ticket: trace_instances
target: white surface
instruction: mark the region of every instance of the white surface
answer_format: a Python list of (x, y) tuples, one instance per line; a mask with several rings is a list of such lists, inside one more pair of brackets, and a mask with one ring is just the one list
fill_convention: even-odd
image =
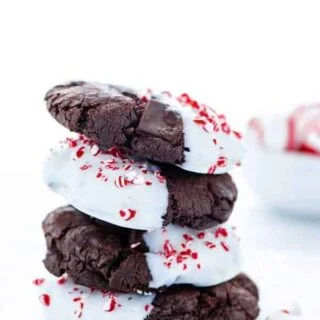
[(288, 214), (296, 214), (308, 216), (320, 217), (320, 159), (312, 155), (297, 153), (292, 153), (277, 151), (276, 152), (257, 147), (252, 147), (248, 153), (246, 161), (244, 163), (244, 171), (247, 181), (266, 204), (271, 207), (285, 211)]
[(239, 177), (240, 198), (232, 221), (238, 226), (237, 231), (242, 238), (243, 251), (246, 256), (245, 270), (258, 282), (261, 292), (261, 307), (263, 316), (284, 308), (290, 301), (297, 301), (301, 307), (303, 316), (310, 320), (317, 319), (320, 311), (320, 307), (317, 301), (317, 286), (320, 282), (320, 258), (319, 253), (320, 231), (320, 218), (310, 219), (299, 216), (292, 216), (265, 208), (258, 200), (254, 200), (253, 195), (243, 181), (242, 177)]
[[(36, 275), (44, 249), (39, 222), (48, 210), (52, 209), (61, 202), (42, 185), (40, 177), (41, 159), (51, 145), (66, 134), (46, 113), (42, 99), (46, 90), (56, 83), (71, 79), (83, 79), (150, 86), (187, 92), (227, 114), (234, 126), (243, 125), (254, 114), (282, 112), (296, 105), (320, 100), (319, 77), (320, 72), (319, 17), (320, 1), (275, 0), (211, 1), (202, 0), (192, 1), (141, 1), (71, 0), (67, 1), (13, 0), (0, 2), (0, 53), (1, 123), (0, 180), (1, 202), (0, 263), (0, 318), (6, 320), (17, 319), (34, 320), (37, 303), (31, 293), (30, 280)], [(232, 219), (237, 222), (247, 256), (247, 268), (261, 285), (263, 298), (275, 306), (274, 310), (282, 307), (282, 300), (301, 300), (303, 313), (310, 316), (320, 314), (318, 287), (320, 280), (320, 221), (289, 218), (257, 207), (251, 194), (246, 191), (243, 184), (239, 184), (240, 199)]]

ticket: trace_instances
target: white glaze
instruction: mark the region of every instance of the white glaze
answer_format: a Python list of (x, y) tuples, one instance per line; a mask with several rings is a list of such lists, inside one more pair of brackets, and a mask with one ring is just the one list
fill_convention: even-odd
[(170, 225), (161, 230), (157, 230), (144, 234), (144, 239), (151, 252), (146, 254), (148, 266), (152, 276), (152, 280), (150, 284), (150, 288), (157, 288), (174, 284), (192, 284), (196, 286), (213, 286), (229, 280), (233, 278), (241, 272), (241, 256), (239, 240), (232, 228), (224, 225), (200, 231), (195, 230), (174, 225)]
[(152, 310), (152, 302), (155, 295), (150, 295), (146, 296), (134, 294), (114, 294), (105, 292), (97, 291), (92, 292), (92, 290), (82, 286), (76, 285), (70, 280), (66, 279), (65, 283), (59, 284), (59, 280), (52, 278), (49, 280), (38, 280), (38, 297), (43, 306), (44, 320), (74, 320), (78, 319), (85, 320), (122, 320), (126, 319), (135, 320), (144, 320)]
[[(160, 100), (168, 105), (170, 109), (178, 113), (181, 117), (183, 122), (184, 140), (184, 147), (189, 150), (184, 152), (185, 161), (179, 166), (185, 170), (195, 172), (207, 174), (220, 174), (228, 172), (236, 165), (240, 164), (244, 154), (244, 146), (237, 132), (231, 130), (224, 116), (220, 115), (209, 107), (192, 100), (189, 97), (186, 99), (182, 97), (174, 98), (162, 93), (153, 95), (156, 99)], [(195, 108), (191, 104), (198, 106)]]
[[(134, 229), (150, 230), (161, 227), (163, 223), (162, 218), (166, 213), (168, 204), (168, 192), (164, 178), (160, 176), (158, 168), (145, 162), (137, 162), (132, 159), (123, 158), (117, 149), (113, 148), (113, 154), (102, 153), (92, 142), (80, 135), (74, 137), (60, 143), (58, 147), (51, 151), (51, 155), (45, 163), (44, 170), (44, 180), (51, 189), (66, 199), (66, 201), (81, 211), (89, 215), (116, 225)], [(131, 218), (130, 210), (135, 216)]]

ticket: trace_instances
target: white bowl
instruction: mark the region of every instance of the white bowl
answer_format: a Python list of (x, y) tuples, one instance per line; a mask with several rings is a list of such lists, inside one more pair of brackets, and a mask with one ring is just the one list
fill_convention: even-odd
[(274, 208), (306, 215), (314, 215), (320, 218), (320, 158), (298, 153), (272, 152), (257, 148), (252, 148), (248, 153), (243, 165), (244, 174), (247, 180), (256, 193), (270, 206)]

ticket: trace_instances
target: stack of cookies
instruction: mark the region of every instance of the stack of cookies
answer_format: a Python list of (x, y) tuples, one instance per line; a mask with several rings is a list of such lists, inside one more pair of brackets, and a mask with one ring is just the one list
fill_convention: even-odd
[(67, 201), (69, 205), (52, 211), (42, 223), (47, 245), (47, 252), (44, 262), (46, 269), (57, 278), (35, 280), (47, 319), (54, 320), (82, 319), (89, 320), (111, 319), (152, 320), (247, 320), (256, 319), (259, 312), (257, 287), (247, 276), (241, 273), (241, 257), (238, 238), (233, 228), (225, 224), (233, 209), (237, 196), (237, 189), (227, 171), (240, 163), (243, 153), (240, 134), (230, 128), (224, 116), (190, 98), (186, 93), (174, 98), (169, 92), (154, 93), (150, 90), (140, 91), (126, 87), (84, 82), (74, 82), (54, 87), (46, 95), (48, 110), (57, 121), (74, 133), (53, 148), (45, 165), (44, 176), (48, 186)]

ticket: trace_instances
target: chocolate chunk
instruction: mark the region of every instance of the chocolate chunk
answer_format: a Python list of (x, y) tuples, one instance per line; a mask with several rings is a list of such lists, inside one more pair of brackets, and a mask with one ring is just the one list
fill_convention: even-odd
[[(182, 163), (183, 161), (184, 144), (183, 133), (183, 123), (179, 114), (169, 109), (168, 106), (160, 102), (151, 99), (146, 106), (143, 114), (137, 127), (133, 138), (131, 142), (131, 148), (134, 154), (141, 155), (152, 160), (171, 163), (174, 158), (176, 163)], [(161, 159), (156, 155), (161, 154)]]

